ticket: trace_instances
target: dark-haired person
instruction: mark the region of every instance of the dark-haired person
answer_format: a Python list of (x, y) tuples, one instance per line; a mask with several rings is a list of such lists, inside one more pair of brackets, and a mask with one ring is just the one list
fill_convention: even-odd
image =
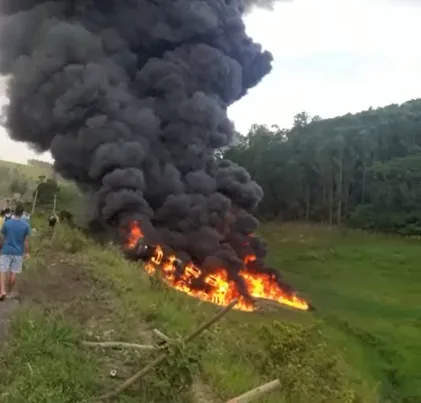
[(6, 296), (13, 298), (12, 292), (16, 282), (16, 278), (17, 274), (21, 273), (23, 264), (24, 257), (29, 257), (29, 238), (31, 231), (30, 225), (27, 221), (22, 219), (22, 215), (24, 210), (22, 204), (15, 207), (14, 217), (5, 222), (1, 230), (1, 238), (0, 273), (0, 300), (4, 300)]
[(54, 212), (50, 217), (49, 215), (48, 221), (49, 227), (52, 229), (54, 229), (55, 226), (58, 222), (58, 217)]

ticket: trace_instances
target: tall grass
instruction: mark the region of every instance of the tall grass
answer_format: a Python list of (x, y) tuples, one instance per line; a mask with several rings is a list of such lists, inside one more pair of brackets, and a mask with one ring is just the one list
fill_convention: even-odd
[[(283, 275), (314, 303), (317, 309), (314, 313), (281, 310), (274, 312), (254, 313), (232, 312), (189, 348), (177, 350), (165, 364), (121, 398), (121, 402), (191, 402), (190, 388), (199, 376), (212, 391), (214, 398), (224, 401), (249, 389), (274, 378), (280, 378), (282, 389), (262, 401), (269, 403), (351, 403), (400, 402), (413, 403), (421, 401), (421, 380), (418, 372), (421, 362), (419, 334), (420, 312), (418, 307), (421, 249), (416, 241), (313, 226), (265, 224), (261, 229), (271, 246), (268, 262), (282, 271)], [(76, 341), (83, 337), (105, 340), (122, 340), (134, 342), (151, 338), (151, 329), (156, 327), (168, 335), (177, 338), (188, 333), (216, 311), (217, 307), (191, 298), (150, 279), (139, 264), (124, 260), (118, 249), (111, 246), (103, 249), (77, 231), (59, 225), (52, 239), (45, 234), (37, 239), (38, 260), (27, 273), (28, 281), (46, 266), (56, 277), (63, 268), (60, 262), (69, 261), (87, 276), (83, 281), (90, 292), (83, 298), (77, 297), (73, 304), (84, 307), (59, 313), (43, 306), (25, 308), (16, 319), (13, 336), (8, 347), (1, 350), (0, 359), (10, 364), (0, 367), (0, 393), (6, 393), (4, 402), (18, 402), (15, 390), (27, 401), (62, 403), (84, 399), (116, 386), (116, 380), (109, 379), (107, 369), (112, 365), (127, 376), (151, 359), (151, 355), (90, 350), (85, 352)], [(39, 373), (35, 378), (30, 376), (24, 362), (36, 362)], [(66, 397), (62, 391), (71, 386), (74, 393)], [(93, 312), (86, 326), (86, 312)], [(32, 323), (29, 331), (22, 322)], [(70, 283), (65, 287), (76, 287)]]

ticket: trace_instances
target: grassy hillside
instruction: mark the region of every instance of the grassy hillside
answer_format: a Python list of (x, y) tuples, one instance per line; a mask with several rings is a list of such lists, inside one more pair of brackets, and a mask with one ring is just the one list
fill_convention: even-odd
[[(330, 403), (419, 402), (421, 398), (421, 381), (418, 369), (421, 364), (419, 290), (421, 249), (418, 242), (353, 232), (345, 233), (318, 227), (267, 224), (261, 230), (272, 246), (269, 261), (281, 269), (285, 276), (315, 303), (316, 313), (304, 313), (285, 309), (252, 313), (232, 312), (190, 347), (176, 354), (120, 398), (119, 402), (222, 402), (266, 381), (279, 377), (282, 390), (261, 401), (268, 403)], [(171, 336), (184, 335), (217, 311), (217, 307), (203, 303), (167, 288), (154, 279), (147, 278), (139, 266), (122, 259), (117, 250), (99, 248), (78, 234), (61, 228), (53, 241), (39, 234), (34, 246), (34, 255), (27, 269), (22, 287), (24, 303), (12, 326), (12, 336), (0, 352), (0, 401), (5, 402), (82, 402), (111, 389), (152, 359), (149, 352), (100, 350), (79, 346), (80, 339), (99, 341), (114, 340), (147, 343), (151, 341), (153, 327)], [(116, 377), (110, 378), (110, 370), (116, 370)]]
[[(55, 178), (59, 186), (59, 191), (57, 195), (57, 210), (66, 209), (76, 213), (79, 211), (84, 210), (83, 205), (84, 201), (80, 192), (74, 183), (65, 180), (59, 175), (54, 173), (53, 166), (47, 162), (35, 160), (29, 160), (27, 164), (21, 164), (4, 160), (0, 160), (0, 201), (12, 196), (10, 188), (10, 184), (15, 180), (27, 183), (27, 188), (23, 196), (23, 200), (29, 203), (32, 202), (34, 190), (39, 182), (39, 178), (43, 177), (46, 179)], [(38, 209), (43, 209), (49, 212), (53, 206), (53, 196), (50, 202), (38, 203)]]
[(11, 172), (16, 170), (18, 172), (23, 176), (28, 179), (36, 181), (39, 176), (43, 175), (50, 178), (53, 172), (51, 168), (47, 167), (47, 165), (44, 166), (36, 164), (23, 164), (4, 160), (0, 160), (0, 169), (3, 168), (9, 169)]
[(340, 349), (347, 362), (352, 365), (372, 384), (379, 383), (378, 394), (382, 401), (414, 403), (421, 401), (421, 342), (419, 337), (421, 328), (421, 309), (419, 304), (421, 275), (420, 265), (421, 251), (419, 240), (407, 240), (390, 236), (371, 235), (361, 232), (350, 231), (345, 233), (316, 226), (294, 226), (288, 225), (281, 227), (272, 224), (264, 227), (263, 233), (270, 242), (272, 248), (269, 262), (288, 269), (288, 278), (310, 296), (317, 307), (330, 343)]
[(26, 164), (22, 164), (4, 160), (0, 160), (0, 198), (6, 198), (12, 196), (9, 187), (11, 183), (14, 179), (18, 179), (19, 182), (26, 181), (27, 183), (27, 190), (23, 196), (25, 200), (30, 198), (40, 176), (44, 176), (47, 178), (51, 178), (53, 174), (52, 166), (48, 166), (48, 164)]
[(9, 189), (10, 184), (15, 178), (19, 178), (20, 181), (25, 180), (29, 186), (25, 196), (29, 197), (36, 186), (36, 182), (41, 175), (48, 177), (52, 176), (52, 170), (42, 166), (23, 164), (2, 160), (0, 160), (0, 198), (10, 197), (11, 193)]

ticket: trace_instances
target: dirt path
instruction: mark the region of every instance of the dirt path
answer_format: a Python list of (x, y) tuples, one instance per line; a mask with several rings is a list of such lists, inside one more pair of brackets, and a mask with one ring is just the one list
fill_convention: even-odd
[[(81, 286), (83, 280), (81, 270), (75, 270), (75, 267), (71, 266), (63, 261), (58, 260), (52, 262), (39, 270), (25, 273), (18, 280), (18, 284), (20, 293), (23, 298), (23, 303), (33, 305), (40, 305), (49, 309), (53, 305), (57, 305), (76, 300), (87, 293), (86, 286)], [(15, 310), (21, 305), (21, 298), (0, 301), (0, 342), (6, 337), (9, 323)], [(58, 270), (52, 269), (58, 265)]]
[(40, 267), (26, 271), (18, 280), (19, 293), (22, 298), (0, 301), (0, 342), (7, 334), (8, 325), (13, 314), (20, 305), (34, 306), (38, 306), (47, 311), (55, 310), (66, 311), (79, 307), (78, 312), (74, 312), (78, 318), (83, 323), (87, 318), (97, 315), (92, 311), (96, 304), (91, 304), (89, 309), (81, 309), (81, 303), (86, 307), (83, 303), (90, 294), (92, 290), (92, 285), (90, 280), (81, 267), (63, 259), (57, 258), (52, 258), (50, 262)]
[(0, 304), (0, 342), (6, 337), (9, 323), (11, 318), (14, 311), (19, 305), (19, 301), (15, 299), (10, 300), (1, 301)]

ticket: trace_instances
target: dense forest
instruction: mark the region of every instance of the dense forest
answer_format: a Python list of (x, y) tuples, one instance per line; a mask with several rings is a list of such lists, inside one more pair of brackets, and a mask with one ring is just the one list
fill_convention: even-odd
[(328, 119), (310, 116), (304, 112), (296, 115), (292, 129), (254, 125), (246, 136), (238, 135), (235, 144), (224, 153), (224, 157), (233, 160), (246, 168), (263, 189), (265, 195), (257, 213), (263, 218), (278, 218), (284, 220), (305, 220), (333, 224), (346, 224), (360, 228), (405, 234), (421, 234), (421, 99), (399, 104)]

